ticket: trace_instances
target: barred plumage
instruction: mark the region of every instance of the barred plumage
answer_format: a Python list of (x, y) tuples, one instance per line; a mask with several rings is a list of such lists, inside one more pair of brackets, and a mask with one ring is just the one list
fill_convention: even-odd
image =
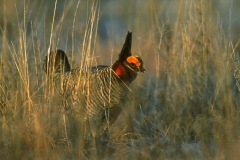
[(93, 67), (89, 69), (77, 68), (71, 70), (66, 54), (62, 50), (53, 51), (46, 57), (44, 66), (45, 70), (48, 75), (52, 75), (55, 82), (55, 86), (64, 99), (66, 99), (67, 103), (72, 105), (79, 106), (83, 105), (86, 112), (86, 118), (87, 122), (95, 125), (104, 127), (105, 128), (113, 123), (117, 118), (121, 112), (122, 108), (122, 100), (124, 96), (129, 89), (128, 87), (130, 83), (134, 80), (139, 72), (145, 72), (145, 69), (143, 67), (143, 61), (139, 57), (131, 55), (131, 46), (132, 34), (128, 32), (122, 51), (119, 55), (119, 59), (111, 66), (99, 66)]

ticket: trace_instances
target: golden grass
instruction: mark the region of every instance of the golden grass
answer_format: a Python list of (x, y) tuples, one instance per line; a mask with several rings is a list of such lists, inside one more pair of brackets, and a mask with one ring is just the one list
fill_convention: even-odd
[[(172, 18), (172, 10), (165, 8), (167, 1), (160, 2), (151, 1), (144, 4), (138, 3), (127, 6), (127, 2), (123, 1), (116, 11), (126, 15), (127, 28), (133, 32), (133, 54), (140, 54), (146, 65), (148, 75), (139, 75), (133, 83), (125, 104), (125, 108), (115, 124), (111, 126), (109, 141), (101, 147), (102, 157), (97, 157), (97, 152), (95, 146), (90, 146), (88, 150), (84, 150), (83, 135), (82, 109), (76, 108), (66, 111), (64, 107), (64, 100), (55, 93), (42, 70), (42, 63), (45, 56), (49, 51), (57, 48), (67, 51), (70, 58), (71, 66), (89, 67), (100, 62), (111, 64), (118, 55), (126, 32), (117, 39), (112, 28), (108, 32), (113, 41), (104, 47), (98, 37), (98, 21), (105, 17), (100, 8), (100, 2), (94, 1), (83, 2), (79, 1), (64, 2), (60, 1), (53, 3), (43, 1), (39, 2), (19, 4), (19, 2), (13, 0), (8, 2), (4, 1), (5, 5), (4, 12), (5, 18), (1, 27), (0, 62), (0, 155), (2, 159), (93, 159), (101, 158), (126, 159), (237, 159), (239, 143), (240, 118), (239, 111), (239, 93), (236, 83), (239, 79), (238, 70), (239, 63), (235, 51), (236, 46), (231, 43), (230, 34), (223, 31), (220, 19), (213, 18), (215, 13), (212, 9), (212, 3), (206, 0), (177, 1), (173, 10), (177, 10), (178, 15)], [(56, 8), (51, 11), (47, 8)], [(130, 6), (134, 6), (131, 10)]]

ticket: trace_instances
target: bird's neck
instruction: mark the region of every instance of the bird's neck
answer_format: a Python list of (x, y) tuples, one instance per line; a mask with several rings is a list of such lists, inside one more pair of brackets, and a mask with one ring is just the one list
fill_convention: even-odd
[(123, 76), (125, 72), (123, 65), (119, 63), (116, 67), (114, 71), (119, 77)]
[(128, 68), (124, 66), (123, 65), (123, 64), (118, 61), (117, 61), (113, 64), (112, 68), (115, 73), (119, 76), (122, 81), (128, 84), (129, 84), (136, 78), (137, 74), (137, 73), (134, 72)]

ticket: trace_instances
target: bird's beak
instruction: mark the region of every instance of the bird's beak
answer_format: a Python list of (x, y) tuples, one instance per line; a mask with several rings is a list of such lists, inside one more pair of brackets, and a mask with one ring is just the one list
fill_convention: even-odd
[(140, 70), (140, 72), (145, 73), (146, 73), (146, 72), (145, 68), (141, 67)]

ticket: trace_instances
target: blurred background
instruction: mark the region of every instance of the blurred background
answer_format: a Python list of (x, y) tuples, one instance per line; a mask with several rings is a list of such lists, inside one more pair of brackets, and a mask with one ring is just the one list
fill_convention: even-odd
[[(153, 59), (150, 58), (153, 52), (158, 48), (158, 44), (154, 42), (154, 39), (159, 39), (159, 32), (166, 24), (171, 25), (175, 25), (179, 16), (180, 5), (191, 5), (192, 0), (170, 0), (153, 0), (149, 1), (141, 0), (134, 1), (122, 0), (101, 0), (100, 7), (99, 16), (97, 29), (96, 52), (95, 51), (96, 60), (100, 63), (106, 63), (111, 62), (104, 56), (111, 57), (115, 58), (115, 53), (119, 53), (127, 31), (133, 31), (133, 42), (134, 54), (140, 55), (144, 52), (143, 58), (150, 73), (155, 74)], [(42, 59), (48, 50), (55, 5), (55, 1), (41, 0), (34, 0), (36, 1), (26, 0), (21, 2), (14, 0), (0, 0), (0, 22), (1, 30), (0, 35), (1, 43), (3, 39), (3, 32), (7, 41), (15, 43), (19, 40), (19, 31), (15, 28), (21, 28), (25, 30), (27, 35), (33, 34), (32, 38), (37, 38), (40, 47)], [(57, 42), (54, 47), (71, 52), (73, 49), (77, 57), (81, 51), (87, 20), (90, 14), (92, 1), (82, 1), (74, 0), (68, 1), (62, 0), (58, 0), (56, 6), (56, 10), (53, 29), (53, 39)], [(211, 16), (215, 22), (220, 21), (224, 32), (231, 40), (235, 44), (239, 41), (240, 22), (239, 18), (240, 10), (240, 1), (236, 0), (212, 0), (209, 7), (211, 11)], [(240, 49), (237, 46), (237, 51)], [(32, 41), (30, 38), (28, 41)], [(2, 48), (2, 42), (0, 47)]]

